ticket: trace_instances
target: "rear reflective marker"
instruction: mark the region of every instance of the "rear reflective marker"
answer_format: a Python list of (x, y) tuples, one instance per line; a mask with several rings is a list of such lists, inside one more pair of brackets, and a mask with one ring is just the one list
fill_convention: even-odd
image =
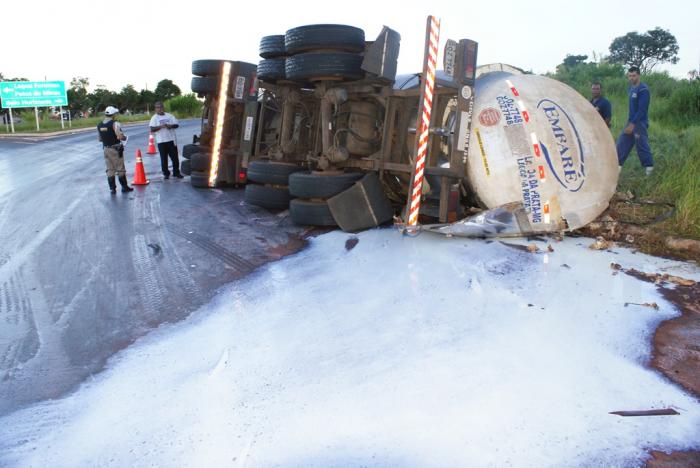
[(533, 131), (530, 135), (531, 137), (531, 141), (533, 145), (534, 151), (536, 156), (541, 156), (541, 153), (536, 134)]
[(507, 84), (514, 96), (518, 97), (519, 96), (519, 92), (518, 91), (510, 80), (506, 80), (506, 82)]
[(212, 146), (210, 171), (209, 180), (209, 186), (214, 187), (217, 179), (222, 140), (223, 128), (224, 124), (226, 107), (228, 95), (229, 79), (231, 63), (226, 61), (222, 65), (221, 79), (219, 88), (215, 119), (215, 129), (214, 138)]
[(529, 122), (529, 115), (522, 100), (518, 100), (517, 103), (519, 109), (525, 121), (525, 122)]

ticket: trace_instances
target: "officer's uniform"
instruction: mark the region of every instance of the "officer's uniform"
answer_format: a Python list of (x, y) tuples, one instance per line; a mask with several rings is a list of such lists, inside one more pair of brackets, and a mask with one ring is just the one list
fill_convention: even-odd
[[(134, 190), (128, 184), (126, 178), (126, 172), (123, 154), (124, 148), (121, 142), (124, 135), (121, 129), (121, 124), (113, 119), (109, 113), (108, 117), (102, 122), (97, 125), (98, 134), (99, 138), (103, 145), (104, 157), (108, 182), (111, 193), (116, 193), (116, 185), (115, 176), (118, 177), (123, 192), (128, 192)], [(114, 113), (119, 112), (114, 108)]]
[(121, 125), (117, 122), (110, 118), (105, 120), (97, 126), (101, 140), (103, 144), (107, 176), (112, 178), (116, 175), (120, 176), (124, 176), (126, 172), (123, 155), (123, 146), (120, 139), (123, 134), (121, 130)]

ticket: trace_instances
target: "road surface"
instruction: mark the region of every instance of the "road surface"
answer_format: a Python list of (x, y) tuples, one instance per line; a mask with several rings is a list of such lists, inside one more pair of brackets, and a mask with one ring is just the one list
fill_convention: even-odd
[[(161, 323), (179, 321), (210, 299), (220, 286), (301, 245), (297, 236), (302, 230), (292, 226), (286, 217), (243, 204), (241, 189), (193, 189), (188, 178), (163, 180), (158, 156), (144, 156), (145, 170), (152, 183), (129, 194), (109, 195), (100, 143), (93, 131), (43, 140), (0, 139), (0, 416), (35, 401), (59, 397), (102, 369), (109, 357)], [(136, 144), (146, 153), (148, 128), (144, 124), (125, 128), (130, 138), (126, 152), (127, 176), (133, 177)], [(177, 133), (180, 149), (197, 132), (199, 120), (184, 121)]]

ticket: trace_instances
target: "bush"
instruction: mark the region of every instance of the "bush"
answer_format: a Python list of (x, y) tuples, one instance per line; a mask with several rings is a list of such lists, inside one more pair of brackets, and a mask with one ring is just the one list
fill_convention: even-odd
[(686, 126), (700, 122), (700, 81), (682, 81), (677, 84), (666, 103), (666, 114), (671, 121), (681, 126)]
[(168, 100), (164, 103), (166, 111), (176, 114), (179, 118), (197, 116), (201, 115), (202, 109), (202, 102), (197, 98), (195, 94), (191, 93), (175, 97)]

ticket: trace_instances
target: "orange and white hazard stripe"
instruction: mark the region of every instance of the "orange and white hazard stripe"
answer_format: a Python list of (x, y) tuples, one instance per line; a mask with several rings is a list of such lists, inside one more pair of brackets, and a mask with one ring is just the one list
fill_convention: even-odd
[(219, 162), (222, 145), (223, 131), (228, 94), (230, 69), (232, 64), (226, 60), (222, 65), (221, 76), (219, 86), (215, 118), (215, 128), (211, 154), (211, 161), (209, 179), (207, 184), (211, 187), (215, 187), (218, 174)]
[(416, 226), (420, 207), (430, 128), (431, 117), (435, 84), (435, 78), (439, 39), (440, 25), (440, 20), (433, 16), (429, 16), (426, 34), (427, 44), (427, 52), (424, 63), (424, 76), (422, 110), (419, 127), (420, 129), (416, 159), (411, 190), (407, 227)]

